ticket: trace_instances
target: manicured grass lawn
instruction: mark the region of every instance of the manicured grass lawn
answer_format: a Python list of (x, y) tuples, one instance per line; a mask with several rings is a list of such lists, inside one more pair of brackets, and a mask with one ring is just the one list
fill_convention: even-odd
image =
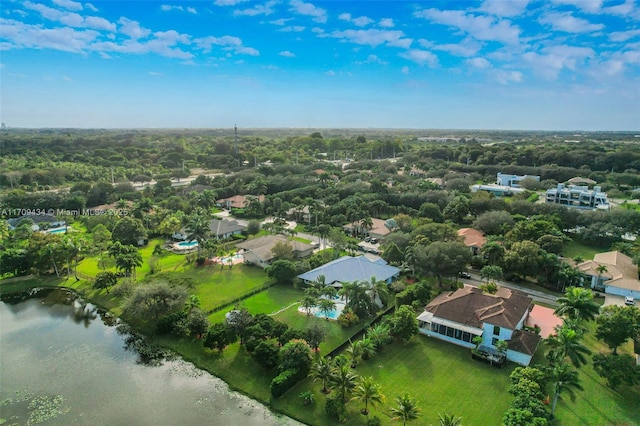
[[(239, 302), (239, 305), (246, 308), (253, 315), (261, 313), (271, 314), (300, 300), (303, 296), (304, 292), (289, 285), (278, 284)], [(227, 311), (227, 308), (209, 315), (209, 320), (212, 324), (223, 321)], [(297, 309), (297, 305), (290, 308)]]
[(191, 292), (200, 297), (201, 307), (205, 312), (213, 309), (221, 305), (228, 303), (241, 296), (261, 287), (267, 283), (269, 279), (262, 268), (243, 265), (236, 265), (231, 268), (227, 266), (221, 269), (219, 265), (201, 266), (189, 266), (180, 271), (179, 277), (193, 279), (197, 286)]
[[(450, 413), (463, 417), (463, 424), (476, 425), (498, 425), (512, 398), (507, 394), (508, 376), (515, 366), (510, 365), (500, 369), (471, 359), (470, 350), (422, 336), (416, 336), (408, 344), (396, 343), (387, 346), (372, 359), (361, 362), (354, 372), (361, 376), (372, 376), (381, 385), (381, 389), (387, 400), (385, 406), (371, 411), (370, 417), (376, 415), (386, 424), (392, 424), (389, 407), (397, 395), (406, 392), (417, 399), (422, 415), (415, 424), (438, 424), (439, 413)], [(335, 421), (327, 417), (324, 411), (325, 396), (320, 392), (322, 386), (307, 379), (296, 386), (274, 404), (276, 408), (288, 412), (305, 423), (317, 425), (334, 425)], [(354, 401), (347, 404), (349, 413), (347, 424), (359, 425), (367, 423), (365, 417), (359, 413), (360, 405)], [(315, 393), (316, 403), (311, 407), (302, 407), (298, 395), (309, 388)]]
[(610, 249), (607, 247), (595, 247), (586, 245), (579, 241), (572, 239), (571, 241), (565, 244), (562, 250), (562, 255), (567, 258), (572, 258), (578, 255), (582, 257), (586, 260), (592, 260), (595, 255), (600, 252), (605, 252)]
[(278, 314), (273, 316), (274, 319), (285, 323), (291, 327), (300, 330), (304, 330), (310, 326), (313, 322), (318, 322), (324, 326), (328, 332), (324, 342), (322, 342), (319, 348), (321, 354), (328, 354), (347, 340), (362, 328), (362, 323), (348, 328), (344, 328), (337, 323), (337, 321), (321, 319), (312, 315), (308, 316), (299, 312), (297, 305), (289, 308)]

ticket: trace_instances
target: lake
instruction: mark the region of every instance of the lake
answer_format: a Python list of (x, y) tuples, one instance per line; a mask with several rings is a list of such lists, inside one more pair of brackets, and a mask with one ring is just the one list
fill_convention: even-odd
[(141, 339), (129, 333), (126, 326), (108, 314), (80, 301), (71, 293), (57, 289), (42, 291), (25, 300), (4, 300), (0, 305), (0, 424), (97, 425), (301, 425), (292, 419), (272, 413), (267, 407), (241, 394), (229, 390), (223, 381), (176, 357), (166, 357), (141, 345)]

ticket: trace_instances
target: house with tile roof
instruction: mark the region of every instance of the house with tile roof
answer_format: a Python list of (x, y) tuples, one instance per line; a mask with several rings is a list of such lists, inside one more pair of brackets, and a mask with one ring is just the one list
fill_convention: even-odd
[(365, 281), (370, 282), (373, 277), (377, 280), (382, 280), (389, 284), (399, 276), (400, 269), (389, 265), (382, 259), (372, 260), (363, 255), (358, 257), (344, 256), (297, 276), (307, 284), (316, 281), (321, 275), (324, 276), (325, 283), (338, 288), (342, 288), (342, 283), (360, 281)]
[(244, 258), (245, 263), (252, 264), (265, 268), (271, 264), (275, 257), (272, 250), (278, 242), (284, 242), (290, 244), (295, 258), (302, 258), (311, 255), (315, 246), (305, 243), (289, 239), (283, 235), (270, 235), (252, 239), (236, 244)]
[(478, 288), (466, 285), (462, 288), (451, 292), (444, 292), (432, 300), (418, 317), (420, 333), (432, 337), (471, 349), (475, 348), (474, 338), (478, 336), (483, 338), (478, 350), (484, 354), (500, 355), (495, 344), (501, 340), (508, 342), (506, 359), (525, 366), (529, 365), (541, 339), (539, 335), (523, 329), (532, 305), (532, 298), (521, 292), (502, 287), (494, 294), (485, 293)]
[(640, 283), (638, 271), (638, 266), (633, 264), (632, 258), (618, 251), (610, 251), (596, 254), (593, 260), (580, 263), (577, 268), (590, 278), (590, 287), (597, 290), (604, 290), (605, 293), (623, 296), (630, 296), (636, 299), (640, 299)]
[(463, 237), (465, 246), (469, 247), (473, 255), (478, 255), (479, 251), (487, 241), (482, 232), (478, 230), (471, 228), (462, 228), (457, 231), (458, 236)]
[(379, 239), (382, 239), (392, 231), (385, 225), (386, 221), (381, 219), (375, 218), (371, 218), (372, 222), (372, 227), (369, 229), (364, 229), (360, 223), (355, 224), (351, 223), (344, 225), (343, 228), (346, 232), (359, 235), (368, 236)]
[[(216, 201), (216, 205), (225, 209), (229, 210), (238, 208), (239, 209), (246, 208), (249, 204), (249, 197), (242, 195), (235, 195), (228, 198), (220, 199)], [(265, 199), (265, 195), (261, 195), (256, 197), (259, 203), (264, 203)]]

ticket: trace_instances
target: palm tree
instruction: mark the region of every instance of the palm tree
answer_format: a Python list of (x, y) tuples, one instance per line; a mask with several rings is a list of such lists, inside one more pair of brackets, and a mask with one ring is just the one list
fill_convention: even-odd
[(565, 296), (559, 298), (557, 302), (561, 305), (554, 311), (557, 315), (571, 319), (575, 319), (579, 321), (589, 321), (594, 319), (599, 312), (599, 306), (593, 300), (593, 295), (591, 290), (578, 287), (570, 287), (565, 294)]
[(439, 426), (461, 426), (462, 419), (461, 417), (446, 413), (444, 414), (439, 415)]
[(376, 351), (376, 346), (374, 342), (370, 337), (367, 336), (362, 338), (361, 343), (361, 348), (362, 352), (361, 359), (366, 360), (370, 359), (371, 358), (375, 355)]
[(315, 297), (310, 295), (306, 295), (302, 298), (301, 303), (301, 307), (307, 312), (307, 316), (311, 316), (311, 309), (316, 306), (317, 306), (319, 300)]
[(141, 266), (143, 262), (142, 257), (140, 253), (137, 248), (131, 245), (123, 246), (123, 250), (119, 253), (115, 260), (116, 264), (116, 269), (120, 269), (124, 271), (127, 277), (131, 276), (134, 281), (136, 280), (136, 268)]
[(400, 395), (395, 398), (396, 406), (390, 408), (390, 410), (393, 415), (392, 420), (402, 421), (405, 426), (408, 421), (416, 420), (420, 415), (420, 411), (417, 406), (416, 401), (407, 393), (403, 394), (405, 395), (400, 396)]
[(570, 367), (570, 363), (562, 362), (552, 364), (548, 369), (547, 372), (552, 384), (553, 393), (553, 397), (551, 405), (551, 416), (553, 416), (556, 408), (557, 402), (560, 396), (561, 392), (566, 391), (572, 401), (575, 399), (575, 390), (583, 390), (583, 388), (579, 382), (578, 372)]
[(369, 216), (365, 216), (367, 217), (362, 218), (359, 223), (361, 231), (361, 233), (363, 236), (369, 232), (369, 230), (373, 228), (373, 221), (371, 217)]
[(330, 382), (336, 390), (344, 402), (347, 402), (347, 393), (355, 387), (357, 378), (358, 376), (352, 372), (350, 366), (347, 364), (334, 367)]
[(558, 360), (564, 361), (567, 357), (575, 367), (579, 367), (587, 362), (586, 355), (590, 355), (591, 351), (587, 347), (582, 344), (582, 338), (583, 336), (581, 332), (564, 325), (555, 328), (556, 334), (547, 338), (546, 345), (549, 349), (547, 353), (547, 358), (553, 361)]
[(321, 381), (323, 387), (322, 392), (326, 394), (330, 392), (330, 389), (326, 385), (331, 381), (333, 374), (333, 364), (330, 358), (322, 357), (312, 366), (310, 374), (314, 381), (318, 380)]
[(318, 300), (318, 307), (321, 313), (323, 313), (326, 318), (328, 319), (329, 313), (335, 309), (335, 302), (332, 300), (323, 298)]
[(372, 302), (372, 306), (376, 307), (376, 299), (379, 299), (383, 307), (385, 306), (388, 299), (389, 293), (387, 283), (383, 280), (377, 280), (373, 276), (369, 284), (369, 289), (371, 296)]
[(342, 287), (338, 292), (338, 294), (344, 298), (345, 304), (348, 304), (350, 298), (356, 286), (356, 282), (344, 282), (343, 284), (342, 282)]
[(350, 358), (351, 362), (351, 368), (355, 368), (360, 360), (363, 354), (362, 341), (358, 339), (356, 342), (352, 342), (345, 352), (348, 357)]
[(380, 350), (384, 344), (390, 340), (390, 331), (388, 326), (383, 324), (379, 324), (367, 330), (367, 338), (371, 339), (376, 349), (376, 350)]
[(602, 286), (603, 281), (602, 278), (602, 274), (607, 273), (608, 271), (607, 265), (599, 264), (595, 269), (598, 275), (598, 286)]
[(352, 400), (356, 400), (364, 403), (364, 409), (360, 410), (362, 414), (367, 415), (369, 414), (368, 405), (374, 406), (384, 403), (385, 397), (380, 390), (380, 385), (375, 382), (372, 376), (368, 377), (361, 377), (358, 381), (358, 383), (353, 390), (353, 396)]
[(195, 295), (191, 294), (193, 295), (190, 295), (186, 303), (187, 313), (188, 316), (195, 308), (199, 308), (201, 304), (201, 301), (199, 296)]
[(198, 243), (198, 251), (201, 251), (203, 247), (203, 241), (206, 239), (210, 232), (210, 227), (209, 222), (206, 216), (197, 213), (190, 216), (188, 220), (187, 228), (188, 234), (188, 240), (196, 240)]

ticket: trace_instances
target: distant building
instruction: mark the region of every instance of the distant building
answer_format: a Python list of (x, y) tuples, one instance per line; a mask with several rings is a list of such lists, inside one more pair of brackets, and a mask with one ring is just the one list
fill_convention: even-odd
[(289, 239), (282, 235), (269, 235), (248, 240), (235, 245), (244, 251), (240, 252), (243, 255), (245, 263), (256, 265), (265, 268), (270, 265), (275, 258), (272, 249), (279, 243), (286, 243), (291, 245), (294, 258), (301, 258), (306, 257), (312, 254), (314, 247), (313, 245)]
[(592, 190), (585, 186), (557, 184), (557, 188), (551, 188), (546, 191), (546, 202), (560, 205), (572, 208), (591, 210), (597, 209), (608, 210), (610, 207), (606, 193), (602, 191), (600, 186), (594, 186)]
[(533, 180), (540, 183), (540, 176), (534, 175), (521, 175), (503, 174), (498, 171), (497, 176), (496, 185), (506, 186), (514, 188), (520, 188), (520, 184), (522, 180), (529, 179)]
[(478, 230), (471, 228), (462, 228), (457, 231), (458, 236), (464, 238), (464, 242), (465, 246), (469, 247), (473, 255), (477, 255), (486, 242), (487, 241), (482, 232)]
[[(250, 203), (249, 197), (242, 195), (236, 195), (231, 197), (217, 200), (216, 205), (225, 209), (230, 210), (235, 208), (240, 209), (246, 208)], [(259, 196), (255, 197), (258, 201), (258, 202), (263, 203), (265, 199), (264, 194)]]
[(471, 192), (485, 191), (493, 194), (498, 197), (503, 196), (509, 196), (520, 193), (527, 191), (523, 188), (517, 188), (509, 186), (492, 184), (476, 184), (471, 186)]

